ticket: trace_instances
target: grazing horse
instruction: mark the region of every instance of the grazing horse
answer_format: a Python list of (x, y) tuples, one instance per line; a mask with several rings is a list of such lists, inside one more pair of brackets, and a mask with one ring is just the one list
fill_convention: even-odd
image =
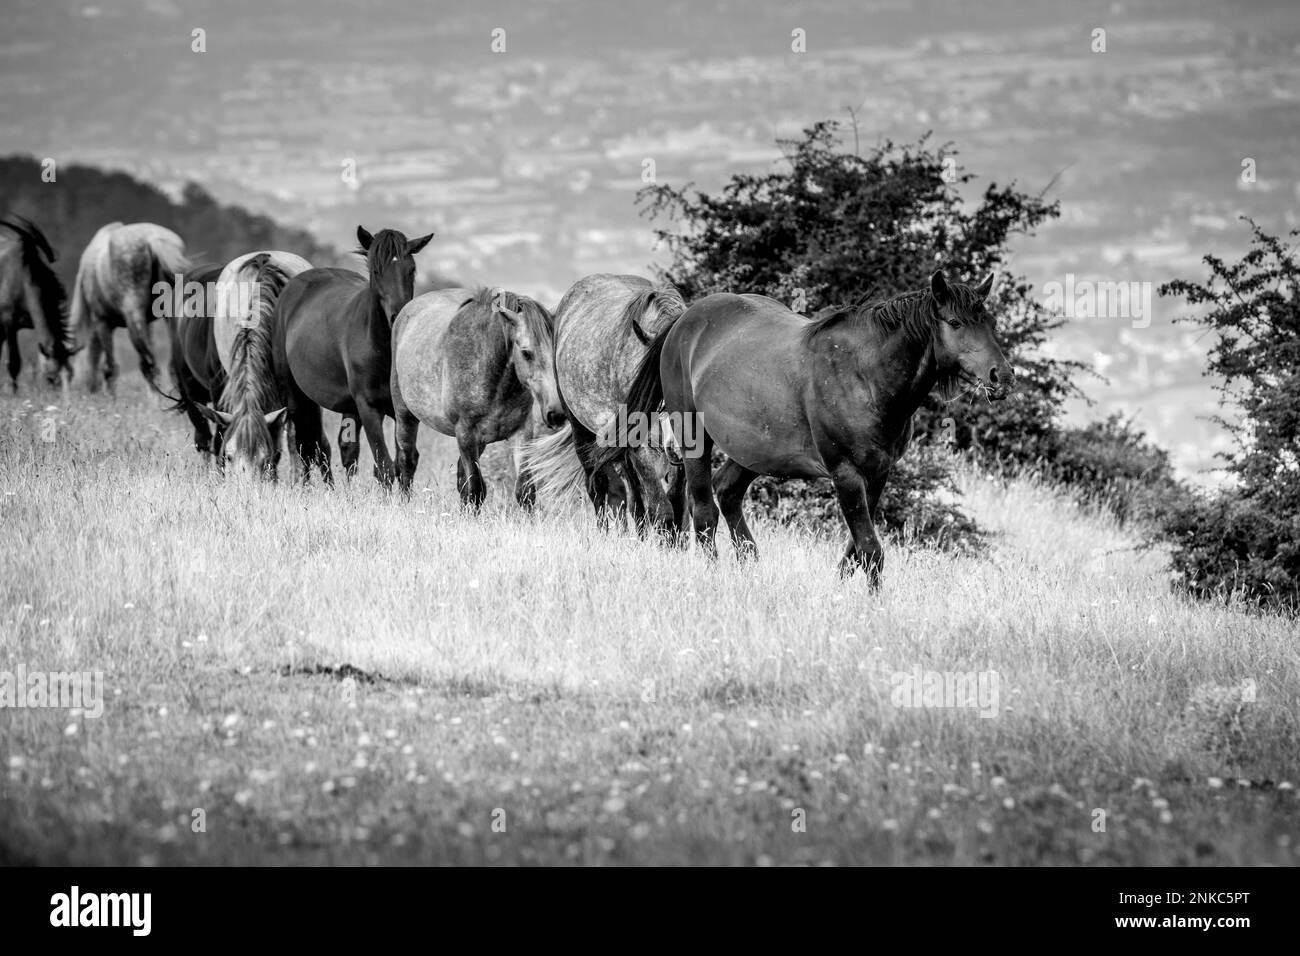
[[(878, 585), (884, 554), (871, 518), (893, 465), (911, 441), (913, 414), (933, 387), (951, 399), (965, 382), (994, 399), (1005, 395), (1013, 374), (997, 342), (985, 302), (992, 289), (992, 274), (976, 287), (948, 283), (941, 270), (932, 274), (929, 288), (858, 308), (825, 310), (810, 322), (765, 295), (714, 294), (697, 301), (650, 346), (627, 396), (628, 409), (650, 417), (662, 406), (674, 428), (694, 433), (699, 440), (682, 450), (697, 542), (712, 555), (720, 505), (739, 555), (756, 552), (742, 509), (746, 491), (757, 476), (832, 480), (851, 538), (840, 566), (842, 574), (863, 567), (873, 588)], [(710, 482), (711, 454), (715, 444), (728, 458)]]
[(72, 375), (71, 358), (78, 349), (72, 339), (66, 313), (66, 296), (63, 286), (51, 267), (57, 256), (40, 229), (30, 221), (18, 215), (0, 221), (0, 226), (15, 236), (0, 244), (0, 346), (8, 346), (8, 367), (12, 391), (17, 391), (22, 358), (18, 341), (18, 330), (25, 328), (36, 329), (40, 338), (38, 346), (49, 384), (67, 383)]
[(222, 436), (220, 462), (235, 476), (276, 478), (286, 403), (275, 369), (273, 351), (274, 315), (279, 298), (291, 278), (311, 269), (310, 262), (295, 254), (279, 251), (262, 251), (243, 255), (228, 263), (217, 278), (215, 311), (210, 342), (204, 342), (204, 348), (215, 354), (225, 376), (215, 408), (200, 404), (197, 410), (215, 425)]
[(670, 466), (662, 449), (645, 446), (632, 448), (625, 462), (613, 462), (600, 469), (593, 468), (599, 435), (616, 424), (619, 408), (650, 342), (684, 313), (686, 304), (671, 283), (654, 284), (638, 276), (598, 274), (581, 279), (564, 295), (556, 311), (556, 376), (568, 419), (568, 427), (526, 445), (523, 459), (543, 500), (565, 497), (584, 485), (602, 523), (626, 503), (640, 531), (645, 529), (647, 512), (651, 523), (660, 528), (680, 526), (682, 516), (672, 503), (681, 497), (669, 483), (680, 485), (679, 470)]
[(161, 315), (155, 288), (161, 283), (170, 289), (176, 277), (190, 270), (183, 241), (175, 232), (153, 223), (122, 224), (116, 221), (99, 229), (82, 254), (73, 291), (71, 319), (84, 343), (88, 345), (89, 389), (96, 392), (102, 379), (112, 394), (118, 370), (112, 339), (114, 329), (125, 326), (139, 357), (141, 370), (151, 389), (175, 402), (175, 397), (163, 392), (158, 383), (158, 370), (151, 339), (150, 322)]
[(363, 428), (373, 456), (375, 477), (387, 488), (393, 481), (393, 465), (383, 435), (383, 421), (394, 414), (390, 390), (393, 321), (412, 298), (415, 272), (414, 257), (429, 243), (433, 233), (410, 241), (400, 231), (385, 229), (373, 235), (358, 225), (359, 254), (367, 261), (367, 275), (336, 268), (311, 269), (293, 278), (281, 295), (275, 318), (275, 368), (286, 401), (296, 451), (306, 464), (317, 463), (326, 481), (331, 481), (329, 445), (323, 434), (321, 408), (327, 408), (344, 416), (339, 434), (341, 463), (349, 477), (355, 474), (360, 448), (359, 426)]
[(486, 445), (505, 439), (514, 440), (517, 473), (516, 499), (527, 508), (534, 500), (533, 482), (520, 466), (520, 443), (530, 436), (534, 405), (542, 422), (554, 429), (566, 422), (553, 368), (553, 320), (551, 314), (534, 300), (507, 291), (485, 289), (447, 289), (426, 293), (405, 306), (394, 325), (391, 392), (396, 421), (397, 469), (400, 489), (408, 495), (418, 460), (416, 442), (420, 422), (456, 439), (460, 454), (457, 467), (457, 485), (462, 501), (477, 509), (486, 497), (486, 487), (477, 461)]
[(195, 303), (186, 298), (185, 307), (177, 314), (170, 310), (167, 319), (171, 343), (170, 370), (178, 396), (172, 407), (174, 411), (186, 413), (194, 430), (195, 449), (205, 457), (210, 453), (220, 456), (224, 425), (218, 422), (214, 433), (210, 432), (205, 406), (215, 401), (224, 387), (226, 375), (219, 356), (213, 331), (216, 302), (215, 287), (222, 270), (222, 266), (205, 266), (191, 271), (185, 276), (186, 284), (195, 283), (204, 289), (202, 298)]

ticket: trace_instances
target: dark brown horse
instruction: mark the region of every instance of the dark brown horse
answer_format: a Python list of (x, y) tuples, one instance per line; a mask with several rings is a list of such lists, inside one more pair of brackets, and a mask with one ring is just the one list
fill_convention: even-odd
[(285, 396), (295, 451), (307, 465), (318, 464), (326, 480), (330, 480), (330, 447), (324, 436), (321, 409), (325, 407), (344, 416), (339, 435), (341, 462), (348, 476), (354, 475), (360, 451), (360, 429), (364, 429), (375, 463), (375, 477), (387, 487), (393, 482), (393, 464), (384, 440), (383, 421), (394, 414), (390, 390), (392, 324), (398, 314), (413, 296), (415, 268), (413, 257), (427, 245), (433, 233), (410, 241), (400, 231), (384, 229), (374, 236), (358, 226), (359, 253), (368, 263), (365, 276), (340, 268), (310, 269), (292, 278), (279, 297), (274, 325), (274, 354), (276, 375)]
[(179, 315), (170, 309), (167, 318), (171, 342), (170, 371), (178, 396), (172, 408), (176, 411), (185, 413), (194, 429), (195, 450), (206, 457), (209, 453), (216, 455), (219, 462), (224, 423), (217, 421), (211, 432), (205, 406), (217, 402), (227, 378), (218, 353), (213, 329), (216, 306), (215, 284), (222, 270), (222, 266), (205, 266), (193, 270), (185, 276), (186, 288), (192, 283), (201, 293), (197, 301), (186, 295)]
[[(720, 506), (739, 554), (756, 553), (741, 507), (750, 484), (759, 476), (832, 480), (851, 536), (840, 568), (845, 574), (864, 567), (872, 587), (878, 584), (884, 556), (872, 517), (891, 470), (912, 437), (912, 415), (935, 386), (950, 399), (965, 382), (992, 397), (1003, 397), (1013, 374), (997, 342), (985, 302), (992, 288), (992, 275), (976, 287), (950, 283), (937, 270), (928, 289), (858, 308), (827, 310), (810, 322), (775, 300), (759, 295), (712, 294), (697, 302), (653, 341), (627, 396), (627, 413), (651, 421), (662, 407), (683, 455), (696, 541), (711, 554)], [(711, 455), (715, 444), (730, 459), (711, 477)], [(621, 450), (613, 447), (604, 456), (612, 460)]]
[(20, 329), (34, 329), (39, 337), (38, 345), (46, 378), (50, 384), (67, 383), (72, 375), (71, 358), (80, 348), (74, 344), (67, 315), (66, 295), (62, 284), (51, 267), (57, 256), (41, 230), (31, 221), (19, 216), (12, 216), (0, 221), (0, 227), (13, 235), (0, 242), (0, 347), (8, 347), (8, 367), (12, 390), (17, 391), (21, 362), (18, 335)]

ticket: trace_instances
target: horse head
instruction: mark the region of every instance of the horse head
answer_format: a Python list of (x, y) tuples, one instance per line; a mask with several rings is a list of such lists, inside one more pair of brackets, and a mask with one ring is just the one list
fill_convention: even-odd
[(384, 229), (373, 235), (360, 225), (357, 229), (359, 252), (366, 260), (371, 290), (377, 295), (390, 325), (404, 306), (413, 299), (415, 270), (414, 257), (433, 239), (434, 233), (409, 241), (401, 231)]
[(993, 289), (994, 275), (990, 274), (978, 285), (973, 287), (947, 282), (942, 270), (938, 270), (931, 276), (930, 291), (939, 320), (934, 341), (935, 358), (941, 380), (949, 385), (948, 391), (963, 381), (993, 400), (1006, 397), (1015, 376), (996, 339), (993, 319), (986, 306)]
[(503, 290), (495, 290), (492, 295), (492, 309), (500, 316), (506, 336), (509, 358), (518, 379), (532, 394), (543, 421), (552, 429), (561, 427), (567, 420), (559, 393), (554, 360), (553, 318), (547, 310), (532, 299)]

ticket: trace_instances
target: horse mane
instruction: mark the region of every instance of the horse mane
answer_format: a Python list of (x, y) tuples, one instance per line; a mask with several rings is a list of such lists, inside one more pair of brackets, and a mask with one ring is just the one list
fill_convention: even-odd
[(462, 304), (461, 309), (470, 308), (483, 309), (493, 313), (503, 311), (517, 314), (522, 317), (533, 339), (543, 347), (551, 347), (554, 335), (554, 318), (551, 312), (532, 298), (506, 290), (488, 287), (478, 287), (472, 296)]
[[(931, 291), (926, 289), (901, 294), (885, 300), (862, 301), (852, 306), (832, 306), (822, 310), (809, 321), (801, 333), (803, 344), (810, 345), (822, 332), (849, 322), (863, 322), (886, 334), (901, 330), (909, 342), (921, 344), (930, 342), (940, 320), (937, 305)], [(983, 300), (974, 290), (965, 284), (949, 283), (949, 289), (957, 307), (953, 311), (959, 322), (973, 322), (976, 306)], [(951, 401), (961, 391), (960, 368), (939, 375), (935, 386), (944, 401)]]
[[(811, 344), (820, 334), (849, 320), (866, 322), (883, 332), (903, 331), (911, 342), (928, 342), (940, 320), (936, 302), (929, 289), (904, 293), (887, 299), (861, 300), (855, 305), (826, 307), (810, 319), (802, 331), (804, 344)], [(967, 285), (951, 283), (949, 288), (956, 302), (955, 316), (960, 317), (974, 315), (974, 308), (983, 300)]]
[(45, 321), (53, 343), (54, 358), (62, 364), (67, 361), (72, 349), (71, 330), (68, 320), (66, 289), (49, 263), (56, 261), (57, 256), (42, 231), (32, 222), (24, 217), (14, 215), (0, 220), (0, 224), (18, 236), (18, 246), (22, 264), (37, 291)]
[(280, 396), (274, 373), (271, 330), (276, 299), (290, 277), (265, 252), (248, 260), (237, 272), (236, 281), (250, 279), (255, 282), (256, 294), (248, 323), (239, 329), (231, 346), (231, 368), (218, 406), (231, 415), (231, 439), (240, 438), (250, 443), (259, 440), (270, 441), (270, 432), (263, 415), (277, 405)]
[(405, 254), (407, 242), (405, 237), (399, 231), (388, 229), (382, 229), (372, 237), (371, 245), (368, 250), (359, 246), (353, 251), (367, 262), (368, 267), (377, 262), (382, 263)]

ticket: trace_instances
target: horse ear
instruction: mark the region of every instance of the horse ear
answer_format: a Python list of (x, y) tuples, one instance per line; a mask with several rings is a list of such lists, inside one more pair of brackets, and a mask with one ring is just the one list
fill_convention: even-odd
[(232, 415), (217, 410), (208, 405), (202, 404), (197, 404), (195, 406), (202, 415), (209, 420), (220, 426), (229, 426), (233, 419)]
[(48, 359), (51, 358), (51, 353), (49, 348), (45, 342), (38, 342), (38, 350), (42, 356)]
[(992, 291), (996, 277), (996, 272), (990, 272), (986, 277), (974, 290), (977, 295), (982, 299), (987, 299), (990, 295)]
[(368, 251), (373, 240), (373, 236), (362, 226), (358, 224), (357, 231), (357, 235), (358, 241), (362, 249)]
[(936, 301), (941, 304), (947, 304), (951, 299), (951, 293), (942, 269), (938, 269), (930, 276), (930, 284), (931, 292)]
[(81, 342), (77, 342), (67, 349), (67, 353), (69, 357), (75, 356), (85, 348), (85, 344)]
[(288, 409), (283, 406), (277, 410), (264, 415), (264, 420), (268, 427), (272, 426), (282, 419)]
[(421, 252), (433, 237), (436, 234), (432, 232), (427, 235), (407, 242), (407, 253), (413, 256)]

